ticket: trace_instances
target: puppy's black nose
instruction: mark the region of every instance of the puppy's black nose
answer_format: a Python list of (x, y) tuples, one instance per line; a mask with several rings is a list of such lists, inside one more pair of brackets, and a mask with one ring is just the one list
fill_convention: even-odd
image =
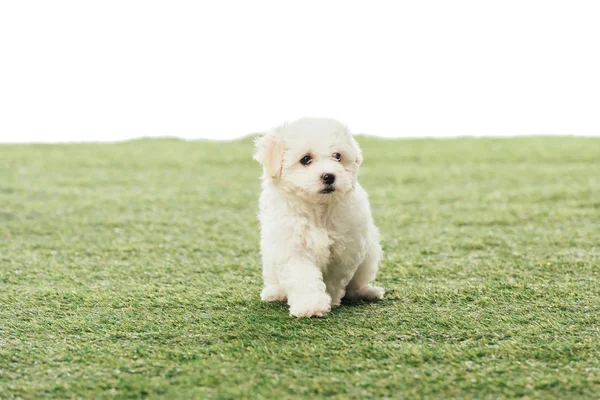
[(330, 185), (334, 183), (335, 179), (335, 176), (336, 175), (327, 173), (322, 175), (322, 179), (325, 184)]

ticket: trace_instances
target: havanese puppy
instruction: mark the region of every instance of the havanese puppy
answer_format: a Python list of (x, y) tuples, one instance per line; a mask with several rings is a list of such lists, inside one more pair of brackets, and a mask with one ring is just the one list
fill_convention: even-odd
[(259, 217), (261, 228), (261, 249), (264, 283), (260, 298), (265, 301), (288, 301), (291, 315), (298, 317), (324, 316), (345, 297), (351, 299), (375, 300), (383, 297), (384, 289), (370, 284), (375, 278), (382, 255), (379, 233), (373, 222), (367, 195), (358, 182), (357, 177), (362, 158), (360, 148), (346, 126), (334, 120), (321, 118), (305, 118), (279, 127), (257, 138), (255, 158), (263, 167)]

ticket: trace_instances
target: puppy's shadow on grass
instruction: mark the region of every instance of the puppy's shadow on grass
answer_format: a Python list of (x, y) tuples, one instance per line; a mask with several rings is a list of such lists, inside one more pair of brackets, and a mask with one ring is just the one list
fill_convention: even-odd
[(345, 298), (347, 297), (342, 298), (341, 305), (340, 307), (357, 307), (369, 305), (374, 305), (385, 306), (396, 302), (400, 300), (400, 299), (395, 292), (395, 290), (388, 290), (382, 299), (371, 300), (353, 299)]
[[(358, 300), (343, 298), (340, 306), (333, 307), (329, 315), (334, 315), (349, 309), (357, 309), (369, 307), (369, 306), (381, 309), (388, 307), (400, 300), (400, 298), (395, 290), (389, 290), (382, 299), (369, 301), (365, 300)], [(265, 313), (264, 317), (280, 317), (279, 313), (293, 319), (289, 314), (289, 307), (286, 301), (277, 301), (275, 302), (260, 302), (259, 307), (261, 313)], [(311, 318), (305, 320), (318, 319), (327, 319), (327, 317), (323, 318)]]
[(259, 299), (254, 299), (253, 305), (249, 306), (247, 302), (243, 304), (249, 307), (256, 313), (256, 317), (260, 318), (264, 321), (273, 321), (277, 320), (290, 321), (296, 321), (327, 320), (329, 316), (344, 315), (349, 316), (362, 314), (361, 309), (363, 309), (367, 312), (389, 309), (392, 305), (402, 300), (396, 290), (391, 289), (387, 291), (382, 299), (372, 300), (359, 300), (343, 298), (340, 305), (331, 308), (328, 316), (321, 318), (317, 317), (307, 318), (297, 318), (290, 315), (288, 301), (280, 301), (266, 302)]

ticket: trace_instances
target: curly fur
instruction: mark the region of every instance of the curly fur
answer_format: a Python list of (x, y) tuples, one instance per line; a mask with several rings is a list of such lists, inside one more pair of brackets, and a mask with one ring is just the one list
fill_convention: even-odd
[[(382, 256), (379, 233), (373, 222), (367, 195), (358, 182), (357, 177), (362, 158), (361, 150), (347, 128), (333, 119), (306, 118), (276, 128), (257, 139), (255, 158), (263, 167), (259, 217), (261, 228), (261, 249), (264, 283), (261, 298), (265, 301), (287, 301), (292, 315), (299, 317), (324, 316), (345, 297), (356, 299), (374, 300), (382, 298), (384, 289), (370, 284), (374, 279)], [(335, 175), (335, 182), (328, 186), (324, 181), (324, 174)], [(312, 158), (309, 165), (303, 165), (300, 161), (306, 154)], [(323, 192), (327, 186), (336, 190), (330, 193)], [(337, 160), (336, 152), (342, 157)]]

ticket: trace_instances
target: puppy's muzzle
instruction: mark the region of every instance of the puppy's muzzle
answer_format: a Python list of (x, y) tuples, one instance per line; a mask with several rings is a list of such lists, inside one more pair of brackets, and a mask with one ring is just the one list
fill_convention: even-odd
[(335, 181), (335, 175), (333, 174), (326, 173), (321, 176), (323, 182), (326, 186), (325, 188), (321, 190), (321, 193), (328, 194), (326, 193), (331, 193), (335, 191), (335, 186), (334, 188), (333, 184)]

